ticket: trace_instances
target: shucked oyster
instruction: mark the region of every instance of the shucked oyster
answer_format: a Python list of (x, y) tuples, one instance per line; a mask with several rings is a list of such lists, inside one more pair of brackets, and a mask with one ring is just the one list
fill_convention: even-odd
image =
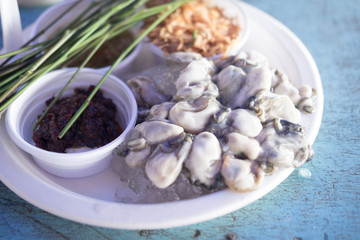
[[(165, 188), (174, 183), (181, 171), (188, 172), (190, 181), (210, 188), (224, 182), (230, 189), (241, 192), (255, 190), (261, 183), (264, 177), (268, 172), (263, 166), (270, 166), (274, 169), (285, 167), (298, 167), (313, 157), (313, 151), (304, 136), (303, 129), (299, 124), (302, 110), (310, 113), (314, 108), (315, 91), (308, 86), (296, 88), (282, 71), (271, 69), (265, 57), (257, 52), (244, 52), (236, 56), (232, 56), (215, 64), (209, 60), (190, 53), (177, 53), (170, 56), (168, 60), (170, 66), (178, 64), (182, 66), (177, 80), (171, 84), (175, 89), (170, 97), (165, 95), (156, 82), (141, 77), (132, 79), (129, 83), (142, 106), (146, 108), (142, 117), (143, 122), (137, 125), (118, 152), (130, 167), (144, 167), (148, 178), (159, 188)], [(145, 89), (152, 89), (150, 94)]]
[(257, 162), (245, 159), (236, 159), (233, 155), (229, 154), (224, 154), (224, 162), (222, 166), (221, 173), (224, 179), (227, 186), (231, 189), (240, 192), (244, 192), (248, 191), (255, 190), (262, 181), (264, 174), (261, 169)]
[(287, 120), (295, 123), (299, 123), (301, 118), (301, 114), (299, 110), (295, 106), (291, 100), (287, 95), (281, 95), (266, 91), (260, 91), (253, 97), (249, 103), (249, 108), (255, 111), (258, 115), (262, 123), (276, 118), (288, 119)]
[(211, 116), (218, 112), (220, 109), (220, 104), (216, 99), (212, 98), (205, 97), (201, 97), (193, 101), (182, 101), (175, 104), (171, 109), (169, 115), (169, 120), (178, 125), (184, 128), (186, 132), (197, 134), (203, 131), (208, 123)]
[(246, 74), (243, 69), (240, 68), (232, 65), (230, 65), (219, 73), (217, 77), (217, 82), (216, 82), (223, 100), (231, 106), (229, 107), (235, 107), (235, 97), (236, 97), (238, 93), (240, 88), (244, 85), (246, 77)]
[(245, 156), (247, 158), (251, 160), (256, 160), (261, 152), (261, 148), (259, 143), (256, 139), (248, 137), (236, 132), (233, 132), (227, 135), (226, 152), (230, 151), (236, 155), (240, 155), (241, 154)]
[(177, 92), (175, 96), (175, 100), (180, 100), (195, 99), (200, 97), (206, 95), (217, 97), (218, 95), (218, 90), (214, 83), (212, 82), (211, 78), (211, 74), (214, 68), (213, 63), (203, 58), (202, 59), (191, 61), (187, 66), (180, 74), (178, 79), (176, 82), (176, 86)]
[(127, 81), (128, 86), (130, 87), (136, 99), (137, 103), (139, 107), (150, 107), (156, 104), (159, 104), (166, 101), (170, 99), (170, 97), (168, 96), (159, 89), (154, 81), (150, 78), (141, 76), (137, 76)]
[(170, 152), (169, 149), (166, 150), (159, 144), (148, 159), (145, 168), (146, 173), (148, 177), (157, 187), (162, 188), (167, 187), (174, 182), (180, 173), (183, 167), (183, 163), (187, 158), (188, 155), (191, 148), (191, 142), (192, 142), (190, 138), (185, 138), (185, 141), (178, 147), (173, 148)]
[[(272, 76), (272, 72), (265, 61), (261, 59), (265, 59), (262, 55), (253, 53), (249, 54), (241, 54), (233, 60), (233, 64), (227, 65), (227, 67), (221, 70), (217, 77), (217, 84), (219, 88), (221, 96), (225, 103), (229, 105), (231, 108), (246, 107), (249, 98), (255, 95), (258, 91), (263, 90), (270, 91)], [(253, 56), (255, 55), (259, 61), (246, 59), (246, 56)]]
[(249, 137), (255, 137), (261, 132), (262, 128), (263, 128), (259, 118), (257, 117), (255, 113), (247, 109), (236, 109), (230, 113), (229, 120), (230, 118), (230, 124), (235, 130), (236, 131)]
[(217, 138), (212, 134), (208, 132), (203, 132), (195, 137), (191, 150), (187, 159), (185, 163), (185, 167), (190, 170), (191, 175), (191, 179), (193, 182), (197, 181), (209, 187), (214, 184), (217, 175), (220, 171), (222, 162), (221, 157), (221, 149), (220, 144)]
[(184, 132), (183, 128), (176, 125), (160, 121), (148, 121), (137, 125), (131, 133), (127, 141), (126, 145), (126, 149), (121, 152), (128, 152), (125, 158), (126, 163), (131, 167), (135, 167), (145, 165), (147, 159), (150, 155), (152, 150), (152, 146), (172, 140), (181, 136)]
[(249, 98), (255, 95), (258, 91), (262, 90), (266, 90), (270, 89), (271, 83), (271, 76), (272, 72), (267, 68), (266, 67), (262, 67), (260, 68), (256, 68), (250, 71), (247, 76), (246, 80), (243, 87), (239, 90), (238, 94), (234, 97), (232, 107), (233, 108), (239, 107), (242, 108), (246, 107)]
[(263, 161), (271, 163), (274, 167), (299, 167), (307, 161), (311, 160), (314, 154), (314, 153), (310, 145), (307, 141), (304, 136), (303, 128), (298, 124), (291, 123), (285, 120), (276, 119), (271, 123), (259, 134), (259, 140), (261, 143), (262, 152), (259, 158), (259, 161)]

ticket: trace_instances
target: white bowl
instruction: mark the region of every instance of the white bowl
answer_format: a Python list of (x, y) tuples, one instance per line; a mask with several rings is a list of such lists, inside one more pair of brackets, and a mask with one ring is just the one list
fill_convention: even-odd
[[(124, 82), (111, 74), (102, 85), (101, 88), (105, 97), (111, 98), (114, 103), (117, 107), (117, 118), (124, 132), (111, 142), (101, 147), (84, 152), (68, 153), (58, 153), (49, 151), (36, 147), (32, 139), (32, 126), (38, 117), (46, 107), (45, 101), (58, 93), (75, 72), (75, 68), (52, 71), (37, 80), (16, 99), (7, 110), (6, 119), (6, 128), (9, 135), (16, 145), (26, 152), (30, 153), (37, 164), (46, 171), (55, 175), (63, 177), (83, 177), (95, 174), (102, 171), (108, 167), (112, 156), (113, 149), (123, 142), (126, 137), (135, 124), (137, 117), (137, 108), (136, 101), (131, 91)], [(75, 80), (64, 94), (66, 96), (74, 94), (74, 88), (87, 88), (91, 85), (96, 85), (103, 75), (103, 74), (91, 69), (83, 69)]]
[[(31, 36), (33, 37), (42, 31), (52, 22), (57, 18), (73, 4), (79, 0), (68, 0), (54, 5), (43, 12), (35, 22), (32, 31)], [(44, 32), (35, 42), (41, 42), (49, 39), (62, 29), (73, 20), (77, 17), (90, 5), (91, 1), (90, 0), (82, 1), (69, 11), (58, 21), (49, 29)], [(141, 50), (143, 44), (141, 41), (130, 54), (119, 63), (113, 71), (112, 74), (117, 76), (121, 76), (125, 72), (131, 71), (133, 61), (134, 61), (139, 54)], [(136, 26), (132, 28), (131, 27), (130, 32), (134, 35), (135, 39), (140, 29)], [(110, 67), (110, 66), (97, 69), (105, 73)]]
[[(227, 53), (229, 56), (238, 54), (239, 52), (245, 44), (249, 36), (249, 29), (247, 17), (245, 12), (240, 5), (236, 1), (232, 0), (225, 0), (221, 1), (217, 0), (207, 0), (217, 6), (223, 10), (224, 15), (230, 18), (234, 18), (240, 27), (240, 35), (236, 42), (230, 48)], [(164, 51), (159, 47), (151, 42), (151, 40), (147, 37), (145, 41), (146, 45), (149, 49), (157, 58), (164, 59), (165, 55)], [(219, 54), (215, 55), (209, 59), (215, 60), (221, 57), (223, 54)]]

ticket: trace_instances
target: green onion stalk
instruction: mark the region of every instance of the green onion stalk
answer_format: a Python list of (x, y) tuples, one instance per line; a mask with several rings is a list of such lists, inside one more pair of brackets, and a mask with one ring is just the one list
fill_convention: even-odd
[(43, 75), (55, 69), (62, 67), (77, 57), (86, 53), (87, 57), (80, 65), (77, 70), (49, 105), (42, 115), (34, 125), (32, 130), (35, 130), (39, 123), (44, 118), (51, 108), (60, 98), (64, 92), (75, 79), (79, 73), (91, 59), (99, 48), (107, 41), (126, 31), (145, 20), (146, 18), (157, 15), (157, 19), (140, 32), (136, 38), (118, 57), (113, 63), (89, 95), (83, 104), (61, 132), (58, 137), (62, 138), (80, 116), (90, 103), (90, 102), (103, 83), (119, 63), (157, 26), (172, 13), (184, 4), (193, 0), (177, 0), (157, 6), (148, 8), (144, 7), (147, 0), (128, 0), (122, 1), (118, 0), (94, 1), (73, 20), (54, 36), (50, 39), (34, 44), (32, 43), (36, 40), (62, 18), (67, 17), (66, 14), (83, 0), (80, 0), (75, 2), (55, 20), (50, 23), (40, 32), (26, 43), (18, 50), (0, 55), (0, 61), (2, 58), (2, 64), (0, 64), (0, 117), (6, 111), (7, 107), (33, 83)]

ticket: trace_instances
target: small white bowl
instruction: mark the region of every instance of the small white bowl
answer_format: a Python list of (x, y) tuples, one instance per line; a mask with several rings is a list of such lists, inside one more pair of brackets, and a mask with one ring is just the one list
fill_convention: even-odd
[[(48, 172), (57, 176), (70, 178), (75, 177), (83, 177), (95, 174), (102, 171), (108, 167), (111, 159), (113, 149), (123, 142), (128, 134), (135, 125), (137, 117), (137, 108), (136, 101), (131, 91), (124, 82), (111, 74), (102, 85), (101, 88), (105, 97), (111, 98), (114, 103), (117, 107), (117, 119), (122, 128), (123, 133), (111, 142), (101, 147), (84, 152), (68, 153), (58, 153), (49, 151), (36, 147), (32, 139), (32, 126), (38, 117), (46, 107), (45, 101), (57, 94), (74, 73), (76, 69), (74, 68), (52, 71), (37, 80), (16, 99), (7, 110), (6, 119), (6, 128), (9, 135), (15, 144), (26, 152), (31, 154), (36, 163), (42, 168)], [(87, 89), (90, 85), (96, 85), (102, 77), (103, 74), (91, 69), (83, 69), (75, 80), (64, 94), (64, 96), (74, 95), (74, 88), (83, 88)]]
[[(249, 36), (249, 29), (247, 17), (245, 12), (237, 1), (231, 0), (225, 0), (221, 1), (215, 0), (207, 0), (217, 6), (223, 10), (224, 15), (230, 18), (234, 18), (240, 27), (240, 36), (227, 53), (229, 56), (238, 54), (247, 41)], [(159, 47), (151, 42), (151, 40), (147, 37), (144, 41), (146, 44), (146, 46), (157, 58), (164, 59), (165, 55), (164, 51)], [(218, 59), (224, 54), (218, 54), (212, 57), (209, 57), (209, 59), (214, 60)]]
[[(52, 22), (57, 18), (73, 4), (79, 0), (68, 0), (54, 5), (43, 12), (35, 22), (32, 31), (31, 36), (33, 37), (42, 31)], [(91, 3), (91, 1), (87, 0), (86, 1), (82, 1), (69, 11), (58, 21), (49, 29), (42, 34), (35, 42), (41, 42), (49, 39), (64, 28), (68, 24), (82, 13)], [(118, 64), (112, 73), (113, 75), (120, 76), (125, 72), (131, 71), (132, 64), (140, 52), (143, 44), (144, 43), (140, 42), (131, 53)], [(135, 26), (129, 30), (133, 35), (135, 39), (140, 29), (136, 26)], [(105, 73), (110, 67), (110, 66), (97, 69)]]

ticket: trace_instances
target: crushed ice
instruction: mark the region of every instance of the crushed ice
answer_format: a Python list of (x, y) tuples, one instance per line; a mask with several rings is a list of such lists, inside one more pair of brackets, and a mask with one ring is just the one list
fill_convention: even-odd
[(169, 187), (162, 189), (155, 186), (146, 176), (144, 168), (129, 168), (123, 159), (119, 159), (120, 157), (115, 156), (112, 162), (112, 168), (120, 177), (120, 181), (115, 193), (115, 201), (123, 203), (155, 203), (175, 201), (194, 198), (210, 193), (212, 191), (202, 187), (190, 183), (187, 176), (183, 173), (181, 173), (175, 182)]
[(299, 168), (298, 171), (299, 176), (303, 178), (307, 178), (306, 179), (310, 178), (312, 174), (311, 173), (309, 169), (305, 168)]

